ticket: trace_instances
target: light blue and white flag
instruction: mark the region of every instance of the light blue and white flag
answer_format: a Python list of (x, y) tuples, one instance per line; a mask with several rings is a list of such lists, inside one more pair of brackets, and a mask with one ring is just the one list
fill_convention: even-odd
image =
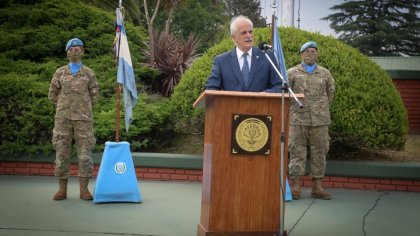
[(275, 51), (274, 54), (276, 59), (278, 63), (278, 68), (286, 83), (288, 82), (288, 80), (285, 62), (281, 42), (278, 31), (277, 22), (277, 18), (278, 17), (274, 16), (273, 29), (274, 30), (273, 35), (273, 47)]
[(138, 100), (137, 91), (131, 57), (125, 29), (124, 24), (124, 18), (120, 8), (116, 8), (116, 40), (116, 56), (118, 60), (118, 66), (117, 83), (121, 84), (123, 88), (124, 104), (124, 108), (125, 128), (128, 133), (129, 126), (133, 120), (133, 108), (136, 104)]

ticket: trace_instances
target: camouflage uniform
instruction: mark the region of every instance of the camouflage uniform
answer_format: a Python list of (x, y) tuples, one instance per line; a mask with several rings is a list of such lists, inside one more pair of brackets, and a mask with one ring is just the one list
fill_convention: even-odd
[(56, 107), (55, 122), (53, 133), (52, 142), (53, 146), (56, 151), (55, 172), (55, 176), (61, 179), (67, 179), (69, 176), (69, 171), (72, 141), (74, 136), (79, 163), (79, 177), (91, 177), (93, 170), (93, 165), (91, 157), (91, 153), (96, 143), (93, 131), (93, 119), (92, 108), (93, 104), (97, 103), (99, 96), (99, 84), (93, 71), (87, 67), (82, 66), (79, 72), (73, 77), (68, 65), (58, 68), (52, 79), (49, 90), (49, 98)]
[(288, 70), (289, 85), (294, 93), (304, 93), (303, 108), (299, 108), (295, 101), (291, 100), (289, 136), (289, 152), (290, 156), (289, 173), (291, 177), (304, 176), (305, 170), (308, 146), (310, 149), (310, 156), (312, 160), (311, 171), (312, 178), (321, 178), (325, 175), (326, 161), (326, 155), (329, 149), (329, 141), (328, 126), (331, 122), (330, 113), (330, 106), (333, 100), (335, 89), (335, 82), (328, 70), (317, 65), (312, 74), (307, 73), (302, 63)]

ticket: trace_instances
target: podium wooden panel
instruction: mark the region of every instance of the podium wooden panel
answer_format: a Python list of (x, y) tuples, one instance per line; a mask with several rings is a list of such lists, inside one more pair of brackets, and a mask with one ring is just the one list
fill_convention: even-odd
[[(280, 213), (284, 220), (284, 209), (280, 212), (280, 204), (284, 204), (284, 200), (280, 194), (281, 189), (280, 180), (280, 158), (281, 108), (282, 94), (222, 91), (207, 91), (200, 95), (193, 105), (206, 108), (205, 119), (204, 154), (203, 167), (201, 218), (198, 227), (197, 235), (278, 235), (280, 228)], [(232, 114), (257, 115), (267, 115), (272, 116), (271, 150), (269, 155), (232, 154), (231, 149)], [(289, 96), (285, 94), (285, 104), (284, 129), (287, 133), (289, 111)], [(284, 167), (287, 162), (287, 137), (284, 145)], [(281, 186), (285, 186), (286, 169), (284, 169), (284, 182)]]

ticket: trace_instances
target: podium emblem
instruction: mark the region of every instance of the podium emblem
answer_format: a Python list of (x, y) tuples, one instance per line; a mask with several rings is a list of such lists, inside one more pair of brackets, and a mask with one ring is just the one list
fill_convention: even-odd
[(247, 115), (233, 114), (232, 131), (232, 154), (246, 154), (269, 155), (271, 146), (271, 129), (272, 125), (271, 120), (271, 116), (263, 115)]

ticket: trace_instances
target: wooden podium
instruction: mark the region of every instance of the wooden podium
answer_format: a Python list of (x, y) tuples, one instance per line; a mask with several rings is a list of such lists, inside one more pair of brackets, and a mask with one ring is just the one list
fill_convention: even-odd
[[(193, 105), (205, 108), (205, 126), (201, 216), (200, 222), (198, 226), (197, 235), (244, 235), (267, 236), (280, 235), (280, 224), (284, 224), (284, 194), (280, 194), (282, 185), (285, 193), (285, 183), (287, 160), (287, 134), (284, 147), (284, 160), (281, 164), (281, 115), (282, 93), (265, 93), (218, 91), (211, 91), (207, 90), (200, 95)], [(284, 116), (285, 134), (288, 129), (289, 105), (289, 95), (285, 94)], [(283, 176), (283, 182), (280, 186), (281, 172)], [(263, 143), (265, 139), (268, 144), (263, 147)], [(241, 138), (241, 134), (246, 135)]]

